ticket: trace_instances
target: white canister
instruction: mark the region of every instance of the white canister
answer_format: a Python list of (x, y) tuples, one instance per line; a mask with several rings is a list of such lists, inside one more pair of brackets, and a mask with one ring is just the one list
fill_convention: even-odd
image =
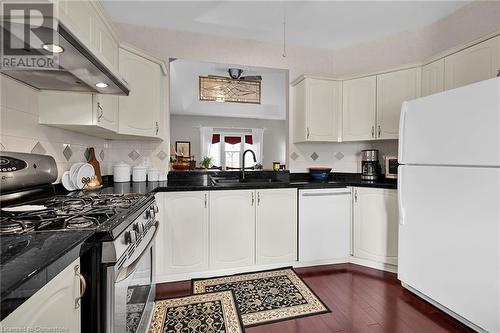
[(123, 162), (119, 162), (113, 166), (113, 181), (116, 182), (130, 182), (131, 166)]
[(132, 169), (132, 178), (133, 182), (145, 182), (146, 180), (147, 168), (143, 166), (134, 166)]
[(152, 182), (153, 181), (159, 181), (160, 173), (161, 172), (157, 169), (150, 169), (148, 173), (148, 181)]

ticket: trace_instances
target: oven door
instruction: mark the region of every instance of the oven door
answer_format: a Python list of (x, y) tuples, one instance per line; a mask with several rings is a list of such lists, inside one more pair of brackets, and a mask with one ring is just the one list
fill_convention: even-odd
[[(154, 308), (155, 286), (153, 278), (154, 274), (153, 270), (155, 253), (154, 252), (154, 237), (152, 237), (148, 244), (144, 247), (138, 246), (137, 250), (140, 254), (129, 264), (125, 263), (120, 269), (115, 266), (108, 267), (107, 290), (107, 332), (112, 333), (138, 333), (147, 332), (149, 327), (149, 321)], [(149, 230), (155, 233), (157, 230)]]

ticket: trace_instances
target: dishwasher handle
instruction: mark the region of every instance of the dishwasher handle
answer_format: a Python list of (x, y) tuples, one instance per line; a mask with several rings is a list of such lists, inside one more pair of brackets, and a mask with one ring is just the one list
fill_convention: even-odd
[(348, 195), (352, 193), (349, 191), (344, 191), (342, 192), (321, 192), (315, 193), (311, 192), (301, 193), (301, 196), (308, 197), (327, 196), (344, 195)]

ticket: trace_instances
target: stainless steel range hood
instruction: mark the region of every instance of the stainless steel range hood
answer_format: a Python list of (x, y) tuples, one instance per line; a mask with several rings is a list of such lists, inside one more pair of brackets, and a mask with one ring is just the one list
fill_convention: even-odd
[[(109, 70), (81, 43), (59, 23), (57, 31), (44, 27), (38, 29), (38, 35), (42, 41), (53, 41), (54, 32), (58, 44), (64, 51), (58, 54), (55, 68), (45, 68), (25, 66), (6, 66), (5, 61), (0, 66), (0, 72), (6, 75), (39, 89), (82, 92), (119, 95), (129, 95), (129, 89), (127, 83)], [(53, 54), (43, 50), (39, 46), (22, 49), (16, 49), (16, 56), (25, 57), (40, 56), (50, 60)], [(19, 25), (16, 30), (16, 23), (1, 28), (14, 30), (7, 33), (15, 41), (16, 35), (13, 31), (19, 31)], [(104, 88), (100, 88), (95, 85), (101, 82), (108, 85)], [(7, 38), (3, 38), (3, 45), (6, 45)]]

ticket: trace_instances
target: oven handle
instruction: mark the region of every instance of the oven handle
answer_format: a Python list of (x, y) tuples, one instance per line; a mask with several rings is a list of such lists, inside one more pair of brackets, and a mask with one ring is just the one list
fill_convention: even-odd
[(115, 282), (116, 283), (120, 282), (126, 279), (134, 272), (136, 267), (146, 253), (149, 248), (154, 240), (159, 229), (159, 222), (157, 221), (154, 225), (155, 230), (153, 235), (141, 254), (137, 259), (127, 266), (125, 267), (120, 268), (116, 277)]

